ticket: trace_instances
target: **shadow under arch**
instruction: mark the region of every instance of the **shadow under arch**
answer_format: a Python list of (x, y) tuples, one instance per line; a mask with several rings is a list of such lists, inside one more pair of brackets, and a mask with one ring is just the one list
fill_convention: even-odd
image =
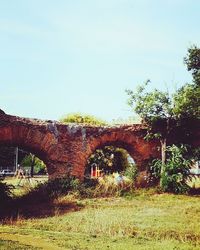
[(120, 148), (126, 150), (129, 155), (130, 155), (132, 159), (134, 159), (135, 164), (139, 166), (141, 165), (142, 159), (143, 156), (140, 153), (134, 146), (135, 145), (132, 145), (124, 141), (118, 140), (114, 141), (109, 141), (101, 144), (96, 147), (93, 151), (94, 152), (98, 149), (100, 149), (108, 146), (112, 146), (116, 148)]
[(48, 174), (50, 173), (49, 166), (48, 168), (49, 163), (48, 158), (47, 148), (42, 140), (38, 140), (38, 138), (44, 138), (42, 131), (35, 130), (24, 126), (19, 125), (14, 127), (10, 126), (6, 126), (5, 128), (1, 128), (0, 133), (0, 144), (1, 146), (14, 147), (18, 147), (24, 150), (33, 154), (41, 160), (43, 161), (46, 166)]
[[(46, 166), (46, 169), (48, 173), (47, 160), (46, 153), (41, 150), (30, 146), (31, 145), (23, 144), (24, 143), (19, 144), (15, 142), (11, 143), (10, 142), (8, 143), (4, 143), (6, 142), (2, 143), (0, 140), (0, 147), (4, 147), (9, 149), (10, 148), (18, 147), (19, 151), (21, 151), (21, 150), (27, 153), (25, 154), (28, 155), (30, 153), (34, 155), (42, 161), (43, 161)], [(20, 164), (20, 160), (16, 163), (15, 164)], [(14, 159), (13, 162), (14, 163)]]

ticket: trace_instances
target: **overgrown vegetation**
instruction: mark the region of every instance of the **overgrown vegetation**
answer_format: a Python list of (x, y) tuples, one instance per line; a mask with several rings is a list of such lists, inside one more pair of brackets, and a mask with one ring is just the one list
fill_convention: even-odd
[[(131, 192), (134, 188), (134, 179), (131, 179), (125, 176), (123, 178), (123, 182), (120, 186), (117, 181), (115, 175), (111, 174), (112, 175), (106, 175), (97, 179), (93, 179), (87, 178), (83, 181), (78, 180), (74, 177), (61, 178), (52, 180), (38, 185), (25, 195), (22, 199), (34, 200), (35, 203), (36, 199), (38, 202), (51, 201), (65, 195), (71, 194), (72, 195), (79, 198), (88, 198), (101, 197), (116, 196), (120, 196), (127, 192)], [(135, 170), (129, 170), (128, 174), (133, 177), (135, 173)]]
[(104, 121), (91, 115), (86, 114), (74, 113), (70, 113), (72, 114), (64, 115), (60, 120), (61, 122), (66, 123), (74, 123), (87, 125), (104, 126), (108, 124)]
[[(150, 82), (149, 80), (137, 87), (136, 91), (127, 90), (128, 97), (129, 95), (128, 103), (132, 109), (136, 112), (147, 125), (147, 133), (145, 137), (147, 140), (155, 138), (160, 140), (161, 156), (161, 161), (154, 162), (153, 168), (155, 170), (151, 177), (155, 178), (160, 178), (160, 187), (165, 191), (182, 192), (186, 192), (188, 188), (187, 188), (185, 179), (188, 174), (189, 163), (189, 159), (186, 160), (182, 154), (183, 147), (178, 148), (180, 144), (184, 144), (186, 141), (189, 145), (192, 134), (192, 130), (200, 123), (200, 54), (200, 50), (196, 45), (188, 49), (188, 53), (184, 60), (188, 68), (188, 70), (192, 72), (193, 80), (191, 84), (186, 84), (170, 97), (169, 92), (164, 92), (157, 89), (151, 90), (149, 91), (148, 86)], [(170, 146), (170, 138), (174, 138), (174, 142), (177, 146)], [(190, 155), (190, 163), (193, 156), (194, 155)]]
[(161, 171), (162, 163), (160, 159), (155, 159), (150, 166), (150, 172), (151, 178), (155, 180), (161, 178), (162, 180), (162, 185), (161, 187), (163, 191), (168, 192), (180, 193), (184, 193), (188, 192), (190, 188), (188, 184), (187, 184), (189, 179), (191, 178), (190, 174), (190, 170), (192, 163), (191, 157), (188, 157), (188, 151), (186, 146), (183, 145), (179, 146), (173, 145), (172, 146), (168, 146), (166, 149), (167, 157), (163, 173), (161, 173)]
[(0, 183), (0, 204), (2, 205), (6, 203), (12, 199), (12, 192), (13, 186), (2, 182), (1, 180)]
[(129, 164), (126, 168), (124, 172), (124, 176), (126, 176), (128, 178), (134, 183), (138, 175), (138, 168), (136, 164), (130, 163)]

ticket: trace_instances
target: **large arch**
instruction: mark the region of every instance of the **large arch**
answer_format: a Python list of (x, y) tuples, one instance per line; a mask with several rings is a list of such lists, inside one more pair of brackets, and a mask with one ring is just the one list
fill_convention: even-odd
[(12, 146), (21, 148), (27, 151), (32, 153), (42, 160), (47, 166), (48, 160), (48, 158), (47, 153), (41, 145), (41, 144), (36, 141), (37, 135), (38, 137), (38, 131), (36, 134), (36, 131), (22, 127), (15, 127), (9, 126), (0, 130), (0, 145), (5, 146)]
[(47, 120), (47, 122), (35, 119), (29, 119), (12, 116), (0, 113), (0, 144), (3, 145), (14, 146), (18, 146), (34, 154), (40, 158), (46, 165), (49, 176), (53, 178), (59, 175), (61, 168), (55, 166), (59, 166), (59, 162), (57, 162), (57, 158), (56, 151), (58, 150), (57, 145), (58, 141), (55, 135), (52, 131), (53, 126), (53, 122)]

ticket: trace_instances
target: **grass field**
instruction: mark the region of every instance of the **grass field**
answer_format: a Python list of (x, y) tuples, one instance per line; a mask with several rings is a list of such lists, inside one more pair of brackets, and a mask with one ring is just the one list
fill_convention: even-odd
[(35, 204), (35, 207), (27, 205), (27, 210), (34, 211), (31, 213), (26, 213), (18, 211), (17, 219), (7, 218), (4, 219), (0, 228), (0, 249), (48, 249), (46, 250), (57, 249), (92, 249), (113, 249), (118, 250), (131, 249), (135, 249), (139, 250), (148, 249), (154, 250), (161, 249), (169, 250), (174, 249), (200, 249), (200, 203), (199, 196), (174, 195), (170, 194), (159, 194), (152, 190), (137, 190), (131, 195), (125, 197), (86, 199), (78, 199), (71, 195), (59, 198), (50, 206), (47, 204)]

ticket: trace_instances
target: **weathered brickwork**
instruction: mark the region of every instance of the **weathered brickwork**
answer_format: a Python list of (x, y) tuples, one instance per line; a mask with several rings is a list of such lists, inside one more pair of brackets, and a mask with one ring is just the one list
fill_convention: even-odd
[(35, 119), (29, 119), (8, 115), (3, 112), (0, 112), (0, 145), (7, 145), (18, 146), (33, 153), (43, 160), (47, 166), (48, 171), (50, 178), (61, 177), (70, 174), (82, 178), (84, 174), (87, 158), (98, 148), (108, 145), (117, 146), (126, 149), (133, 158), (141, 171), (145, 171), (145, 163), (151, 158), (159, 155), (158, 149), (159, 143), (155, 141), (148, 142), (143, 139), (146, 129), (144, 125), (139, 124), (118, 126), (106, 127), (82, 126), (75, 124), (70, 124), (66, 125), (55, 121), (46, 121)]

